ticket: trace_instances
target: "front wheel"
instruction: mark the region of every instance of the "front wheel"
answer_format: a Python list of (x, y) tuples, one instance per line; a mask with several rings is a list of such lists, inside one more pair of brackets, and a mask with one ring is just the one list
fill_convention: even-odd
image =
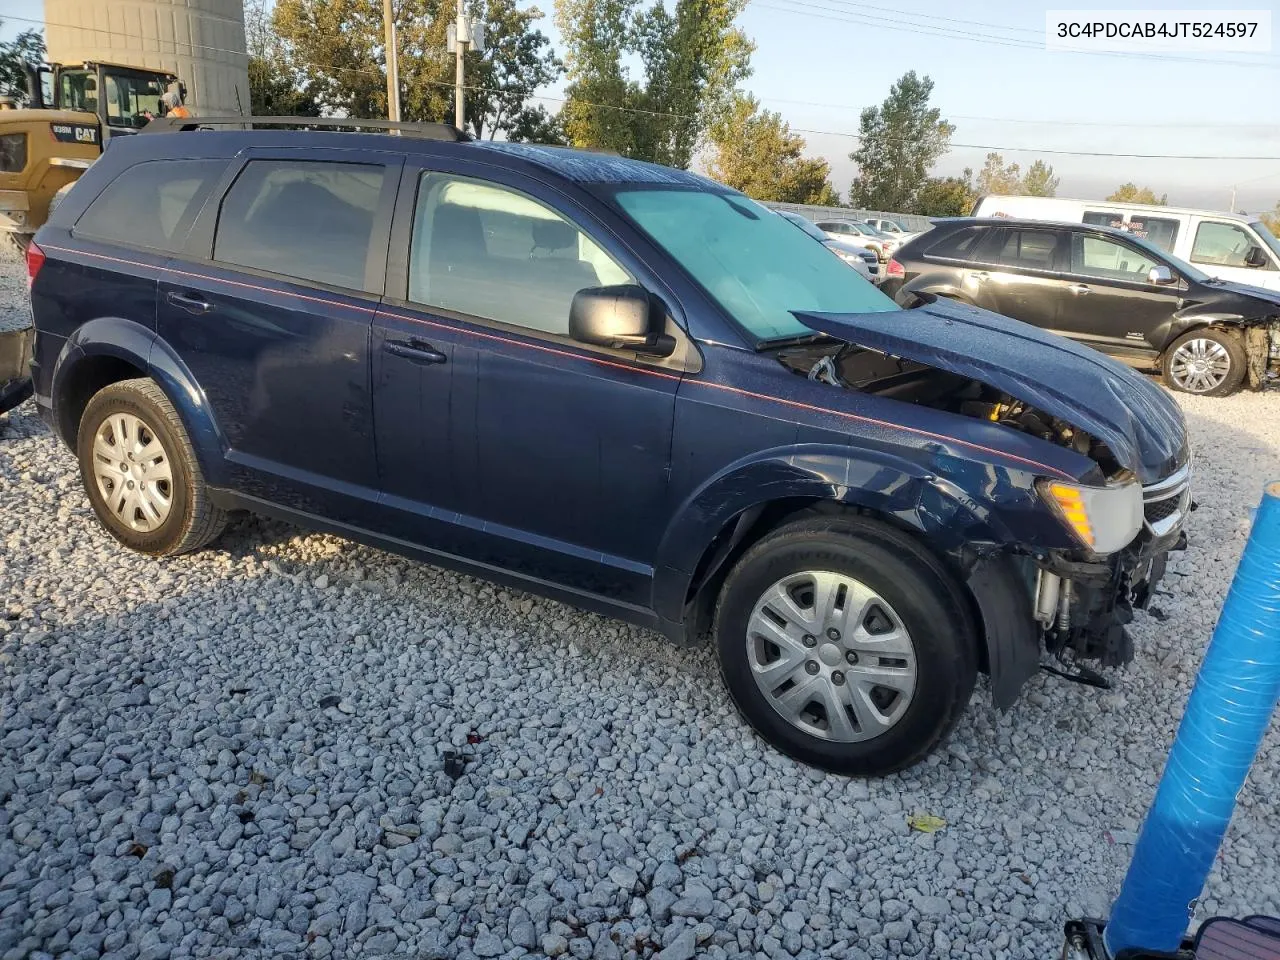
[(1167, 385), (1179, 391), (1206, 396), (1225, 396), (1237, 391), (1246, 374), (1246, 359), (1244, 349), (1238, 337), (1229, 332), (1212, 328), (1201, 328), (1187, 333), (1177, 339), (1165, 352), (1162, 362), (1163, 377)]
[(972, 621), (948, 572), (927, 551), (908, 536), (884, 524), (859, 517), (826, 517), (790, 524), (769, 535), (746, 552), (725, 581), (717, 611), (715, 633), (722, 676), (739, 711), (765, 740), (797, 760), (840, 774), (878, 776), (902, 769), (921, 760), (949, 735), (969, 701), (978, 673)]

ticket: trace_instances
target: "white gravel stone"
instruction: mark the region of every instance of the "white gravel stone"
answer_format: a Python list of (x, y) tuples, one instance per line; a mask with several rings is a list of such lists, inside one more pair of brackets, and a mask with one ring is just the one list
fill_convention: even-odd
[[(1114, 897), (1265, 481), (1280, 478), (1280, 396), (1245, 394), (1221, 400), (1183, 399), (1198, 455), (1190, 550), (1174, 557), (1163, 589), (1133, 625), (1137, 662), (1108, 674), (1116, 689), (1106, 693), (1036, 676), (1008, 716), (994, 712), (984, 683), (949, 746), (910, 771), (868, 783), (814, 773), (762, 745), (732, 710), (709, 650), (680, 651), (644, 630), (357, 545), (255, 518), (239, 519), (212, 550), (163, 562), (125, 552), (92, 519), (73, 461), (26, 404), (0, 420), (0, 959), (39, 956), (185, 957), (560, 956), (641, 958), (784, 956), (1039, 958), (1058, 955), (1064, 918), (1104, 912)], [(1198, 913), (1280, 913), (1280, 846), (1274, 814), (1280, 733), (1267, 735)], [(0, 317), (20, 307), (21, 275), (0, 266)], [(943, 817), (948, 826), (933, 837), (909, 831), (905, 818), (916, 811)], [(443, 772), (445, 750), (463, 751), (466, 771), (456, 780)]]

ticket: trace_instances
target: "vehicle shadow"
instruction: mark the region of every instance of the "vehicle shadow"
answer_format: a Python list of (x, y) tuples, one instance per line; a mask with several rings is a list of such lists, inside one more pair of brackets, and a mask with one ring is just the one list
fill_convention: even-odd
[[(58, 483), (56, 504), (78, 503), (59, 519), (79, 561), (42, 553), (0, 561), (0, 583), (17, 618), (1, 622), (0, 792), (9, 792), (0, 826), (0, 862), (70, 885), (83, 875), (118, 878), (87, 893), (89, 913), (102, 917), (113, 888), (151, 893), (167, 882), (173, 905), (195, 910), (234, 874), (244, 919), (200, 920), (201, 947), (294, 956), (320, 928), (339, 953), (380, 924), (414, 917), (422, 934), (469, 942), (481, 913), (502, 917), (546, 891), (539, 872), (578, 878), (578, 848), (592, 851), (584, 888), (604, 882), (609, 866), (635, 857), (642, 891), (666, 859), (708, 885), (737, 871), (750, 914), (769, 918), (760, 883), (782, 890), (807, 882), (809, 910), (873, 955), (891, 955), (877, 873), (896, 863), (908, 872), (891, 889), (913, 929), (978, 943), (1023, 943), (1028, 957), (1056, 950), (1065, 917), (1105, 913), (1130, 854), (1124, 835), (1135, 829), (1158, 776), (1266, 477), (1280, 474), (1280, 449), (1243, 428), (1260, 416), (1254, 397), (1184, 402), (1197, 450), (1197, 510), (1189, 520), (1190, 548), (1175, 559), (1151, 609), (1132, 624), (1138, 656), (1105, 693), (1039, 675), (1008, 714), (997, 714), (983, 685), (950, 742), (915, 768), (879, 781), (848, 780), (804, 768), (758, 741), (731, 708), (709, 650), (677, 650), (649, 631), (344, 541), (257, 518), (240, 518), (209, 551), (164, 562), (129, 554), (96, 526), (76, 483)], [(1258, 845), (1251, 870), (1221, 862), (1200, 909), (1276, 911), (1252, 878), (1277, 871), (1275, 850)], [(0, 436), (0, 488), (19, 493), (30, 450), (9, 443), (53, 442), (28, 405)], [(461, 876), (462, 900), (437, 898), (435, 866), (455, 847), (484, 841), (483, 875)], [(598, 907), (554, 898), (553, 918), (629, 924), (631, 891), (601, 889)], [(1228, 843), (1269, 836), (1269, 802), (1245, 789)], [(315, 902), (271, 911), (273, 891), (306, 889)], [(939, 833), (913, 831), (907, 818), (925, 812), (947, 821)], [(1280, 749), (1273, 729), (1257, 762), (1275, 770)], [(47, 536), (34, 519), (21, 519), (25, 543)], [(135, 923), (128, 936), (160, 937), (158, 924)], [(446, 773), (447, 751), (460, 753), (462, 776)], [(372, 870), (382, 879), (371, 895), (358, 876)], [(24, 929), (33, 918), (18, 909), (4, 916)], [(51, 462), (70, 472), (75, 463), (65, 451)], [(649, 919), (655, 940), (669, 921)], [(31, 482), (54, 485), (41, 467)]]

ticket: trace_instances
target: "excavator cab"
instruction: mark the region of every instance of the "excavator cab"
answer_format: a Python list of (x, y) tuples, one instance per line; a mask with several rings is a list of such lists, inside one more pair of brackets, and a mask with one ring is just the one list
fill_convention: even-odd
[(87, 62), (79, 65), (54, 64), (36, 69), (30, 83), (33, 107), (94, 114), (100, 124), (103, 142), (114, 135), (135, 133), (155, 117), (163, 117), (165, 112), (161, 100), (166, 91), (177, 85), (185, 96), (185, 89), (176, 76), (170, 73), (115, 64)]
[(0, 237), (6, 236), (20, 248), (24, 248), (37, 228), (45, 222), (51, 202), (60, 190), (76, 180), (101, 152), (110, 136), (135, 134), (153, 118), (165, 116), (161, 100), (166, 91), (175, 86), (185, 94), (177, 77), (166, 72), (112, 64), (86, 62), (78, 65), (53, 64), (29, 69), (27, 105), (22, 109), (4, 109), (0, 103)]

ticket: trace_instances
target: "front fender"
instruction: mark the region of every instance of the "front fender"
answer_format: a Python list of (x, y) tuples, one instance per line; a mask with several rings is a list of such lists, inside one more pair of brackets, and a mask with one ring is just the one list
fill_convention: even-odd
[[(730, 465), (702, 485), (678, 507), (660, 543), (655, 567), (654, 608), (665, 620), (680, 621), (698, 562), (723, 529), (746, 511), (780, 501), (799, 498), (833, 502), (875, 510), (917, 531), (943, 553), (969, 543), (1011, 542), (1011, 534), (987, 506), (974, 500), (954, 483), (923, 468), (919, 463), (887, 453), (835, 445), (799, 445), (753, 455)], [(978, 479), (977, 489), (992, 489), (1001, 482), (993, 466), (974, 464), (993, 475)]]
[(1267, 323), (1274, 315), (1280, 315), (1280, 305), (1273, 314), (1248, 316), (1237, 312), (1218, 310), (1206, 312), (1196, 306), (1174, 314), (1154, 330), (1149, 340), (1157, 350), (1163, 352), (1173, 341), (1192, 330), (1203, 327), (1213, 327), (1218, 326), (1241, 330), (1247, 327)]
[(129, 363), (157, 382), (177, 411), (187, 432), (206, 480), (215, 486), (225, 484), (224, 454), (226, 444), (204, 393), (190, 371), (168, 344), (149, 328), (125, 318), (103, 317), (84, 323), (68, 338), (55, 362), (51, 385), (55, 411), (63, 441), (69, 443), (75, 425), (66, 423), (59, 409), (72, 393), (78, 372), (94, 359), (107, 357)]

